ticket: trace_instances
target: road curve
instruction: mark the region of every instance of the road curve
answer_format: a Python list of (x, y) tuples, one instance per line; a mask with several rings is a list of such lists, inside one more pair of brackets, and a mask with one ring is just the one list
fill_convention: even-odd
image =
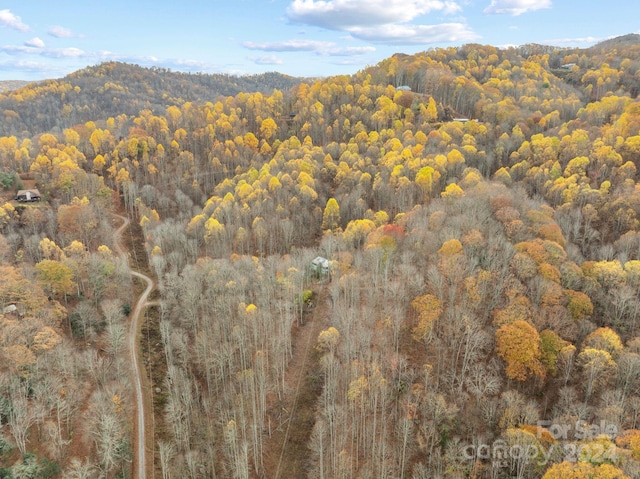
[[(137, 429), (134, 444), (137, 444), (137, 449), (135, 455), (136, 460), (134, 466), (133, 478), (142, 479), (146, 479), (146, 468), (147, 462), (145, 428), (145, 417), (144, 396), (142, 388), (142, 368), (140, 362), (138, 351), (138, 339), (140, 328), (140, 321), (141, 313), (144, 307), (148, 306), (148, 296), (154, 288), (154, 283), (152, 279), (147, 276), (136, 271), (131, 270), (131, 275), (143, 280), (146, 284), (146, 288), (137, 301), (135, 307), (131, 313), (131, 322), (129, 336), (129, 343), (134, 381), (137, 417)], [(120, 241), (122, 231), (129, 225), (129, 218), (115, 214), (113, 215), (122, 220), (123, 224), (117, 229), (114, 246), (118, 254), (123, 257), (128, 261), (128, 254), (124, 251)]]

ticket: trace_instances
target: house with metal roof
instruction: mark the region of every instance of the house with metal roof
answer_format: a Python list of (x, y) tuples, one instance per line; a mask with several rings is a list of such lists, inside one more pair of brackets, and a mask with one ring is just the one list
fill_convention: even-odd
[(41, 197), (40, 193), (38, 189), (30, 189), (26, 190), (19, 190), (16, 195), (15, 200), (19, 202), (29, 202), (40, 201)]

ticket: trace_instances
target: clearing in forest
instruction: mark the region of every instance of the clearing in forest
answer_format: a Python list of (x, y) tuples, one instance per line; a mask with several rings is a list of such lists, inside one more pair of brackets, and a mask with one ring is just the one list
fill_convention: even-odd
[(265, 469), (269, 472), (268, 479), (295, 478), (306, 478), (307, 465), (310, 455), (307, 444), (315, 422), (316, 402), (322, 390), (322, 377), (319, 361), (322, 353), (316, 349), (317, 338), (321, 331), (327, 327), (329, 318), (329, 306), (326, 295), (326, 287), (322, 286), (314, 295), (313, 302), (314, 306), (304, 314), (304, 322), (300, 325), (295, 325), (292, 332), (293, 348), (292, 358), (288, 366), (285, 378), (286, 393), (283, 400), (276, 402), (269, 410), (271, 425), (271, 436), (265, 439)]

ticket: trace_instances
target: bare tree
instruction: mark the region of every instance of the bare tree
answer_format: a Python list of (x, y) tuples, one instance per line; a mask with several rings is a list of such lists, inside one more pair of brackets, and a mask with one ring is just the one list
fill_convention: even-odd
[(66, 468), (64, 473), (64, 477), (70, 479), (93, 479), (97, 477), (98, 471), (94, 464), (93, 465), (87, 457), (83, 462), (79, 458), (74, 458), (70, 460), (70, 465)]
[(171, 441), (160, 440), (158, 443), (158, 450), (163, 479), (171, 479), (171, 462), (176, 452), (175, 446)]
[(10, 404), (8, 413), (8, 425), (15, 440), (18, 448), (23, 456), (26, 452), (26, 447), (28, 440), (30, 427), (35, 423), (36, 419), (34, 412), (33, 406), (29, 400), (28, 384), (21, 382), (17, 377), (12, 379), (4, 378), (2, 382), (8, 381), (7, 387)]

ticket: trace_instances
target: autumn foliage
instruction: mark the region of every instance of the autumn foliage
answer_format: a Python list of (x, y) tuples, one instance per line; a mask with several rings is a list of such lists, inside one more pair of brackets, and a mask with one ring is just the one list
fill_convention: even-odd
[(531, 377), (535, 377), (543, 379), (545, 375), (545, 371), (541, 362), (541, 347), (540, 336), (534, 327), (528, 323), (522, 320), (517, 320), (511, 323), (501, 326), (496, 332), (497, 353), (507, 362), (506, 371), (507, 375), (512, 379), (523, 381)]
[[(0, 94), (0, 420), (0, 471), (21, 478), (25, 468), (56, 462), (59, 477), (124, 477), (130, 475), (133, 413), (127, 317), (140, 289), (131, 279), (129, 265), (154, 277), (157, 287), (142, 339), (153, 402), (155, 477), (264, 477), (281, 467), (291, 477), (343, 478), (516, 477), (639, 477), (637, 430), (640, 396), (640, 134), (640, 44), (633, 34), (585, 49), (531, 45), (503, 48), (474, 44), (396, 55), (351, 75), (305, 80), (273, 74), (247, 77), (192, 75), (111, 63)], [(482, 442), (514, 448), (613, 448), (608, 460), (550, 455), (544, 463), (520, 457), (498, 462), (478, 451), (468, 460), (459, 454)], [(618, 437), (563, 438), (539, 425), (548, 420), (557, 426), (616, 424)], [(43, 201), (20, 204), (14, 194), (25, 186), (39, 188)], [(122, 222), (112, 214), (126, 215), (132, 223), (117, 242), (113, 230)], [(311, 265), (318, 256), (330, 261), (328, 273)]]

